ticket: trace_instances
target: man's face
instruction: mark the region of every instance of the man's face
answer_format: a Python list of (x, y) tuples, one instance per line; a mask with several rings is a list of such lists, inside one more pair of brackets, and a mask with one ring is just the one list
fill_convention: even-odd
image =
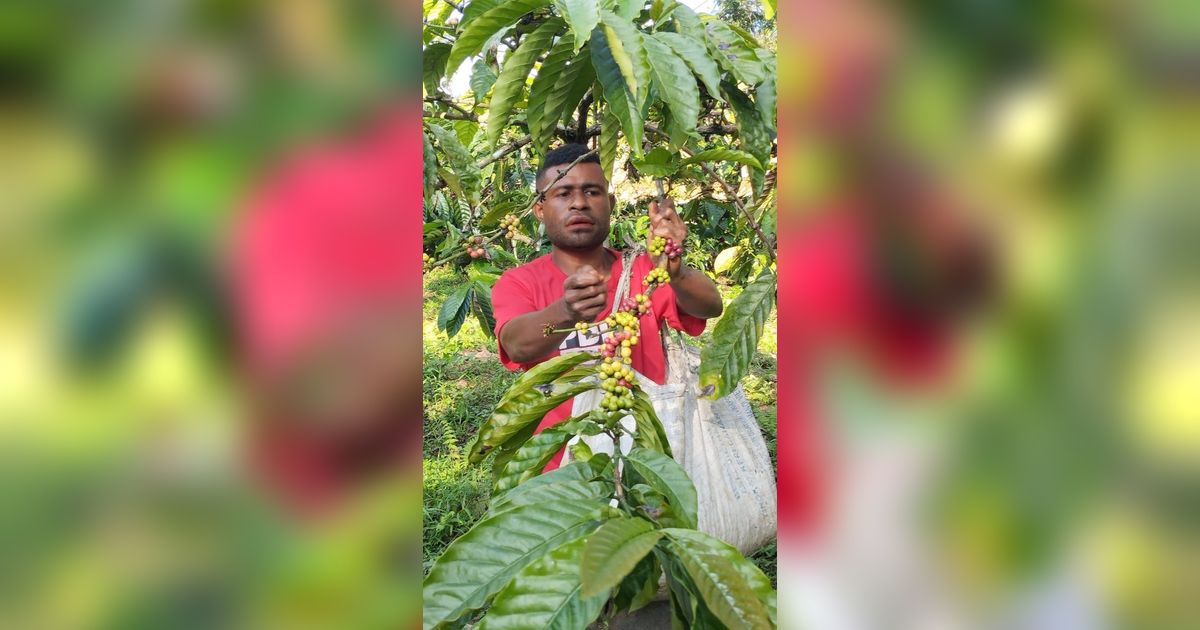
[[(573, 250), (587, 250), (600, 246), (608, 236), (611, 210), (616, 198), (607, 192), (607, 184), (600, 164), (583, 162), (576, 165), (546, 191), (543, 199), (534, 206), (535, 215), (544, 224), (547, 237), (556, 248)], [(539, 189), (551, 181), (568, 165), (562, 165), (549, 168), (538, 180)]]

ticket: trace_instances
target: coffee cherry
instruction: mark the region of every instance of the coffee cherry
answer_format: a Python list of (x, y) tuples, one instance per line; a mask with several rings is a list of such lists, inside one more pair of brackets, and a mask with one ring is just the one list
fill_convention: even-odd
[(651, 240), (649, 248), (649, 252), (652, 256), (657, 257), (664, 253), (668, 244), (668, 240), (660, 235)]

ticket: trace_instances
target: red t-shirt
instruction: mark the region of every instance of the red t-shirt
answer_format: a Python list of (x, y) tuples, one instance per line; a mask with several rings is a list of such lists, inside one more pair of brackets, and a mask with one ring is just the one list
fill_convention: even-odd
[[(566, 276), (547, 254), (521, 266), (507, 270), (496, 283), (492, 292), (493, 311), (497, 322), (495, 330), (498, 339), (502, 328), (514, 317), (546, 308), (563, 297)], [(707, 321), (678, 310), (674, 290), (668, 285), (662, 285), (651, 295), (652, 313), (640, 318), (640, 341), (632, 350), (632, 368), (657, 383), (664, 383), (666, 375), (666, 362), (660, 336), (663, 322), (692, 336), (697, 336), (704, 331)], [(609, 331), (607, 325), (601, 323), (599, 332), (572, 332), (563, 340), (558, 350), (537, 361), (522, 363), (510, 359), (502, 344), (498, 344), (501, 362), (511, 370), (525, 369), (565, 352), (598, 351)], [(643, 254), (634, 259), (627, 296), (633, 296), (644, 291), (643, 279), (654, 266), (648, 255)], [(622, 269), (621, 251), (610, 249), (615, 258), (608, 284), (608, 306), (597, 319), (606, 318), (611, 312)], [(570, 416), (572, 401), (568, 401), (548, 413), (538, 426), (538, 431), (561, 422)], [(546, 469), (557, 468), (563, 454), (560, 450)]]

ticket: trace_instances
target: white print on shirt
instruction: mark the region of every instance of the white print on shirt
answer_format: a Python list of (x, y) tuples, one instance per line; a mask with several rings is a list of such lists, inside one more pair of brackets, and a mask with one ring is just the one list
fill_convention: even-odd
[(598, 351), (606, 338), (612, 336), (613, 332), (606, 322), (601, 321), (597, 327), (590, 328), (587, 332), (572, 331), (561, 343), (559, 349), (560, 354), (583, 351)]

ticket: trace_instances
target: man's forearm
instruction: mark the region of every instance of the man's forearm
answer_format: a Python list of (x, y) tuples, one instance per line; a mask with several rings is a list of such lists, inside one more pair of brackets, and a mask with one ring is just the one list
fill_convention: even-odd
[(524, 363), (536, 360), (546, 356), (558, 348), (569, 332), (555, 333), (548, 336), (544, 334), (544, 327), (548, 322), (555, 328), (570, 328), (574, 323), (568, 315), (563, 301), (559, 300), (544, 309), (519, 316), (512, 319), (502, 328), (499, 340), (511, 360)]
[(678, 307), (682, 311), (694, 316), (707, 319), (719, 316), (723, 310), (723, 304), (716, 286), (708, 276), (697, 270), (687, 267), (683, 267), (678, 275), (671, 280), (670, 284), (675, 293)]

